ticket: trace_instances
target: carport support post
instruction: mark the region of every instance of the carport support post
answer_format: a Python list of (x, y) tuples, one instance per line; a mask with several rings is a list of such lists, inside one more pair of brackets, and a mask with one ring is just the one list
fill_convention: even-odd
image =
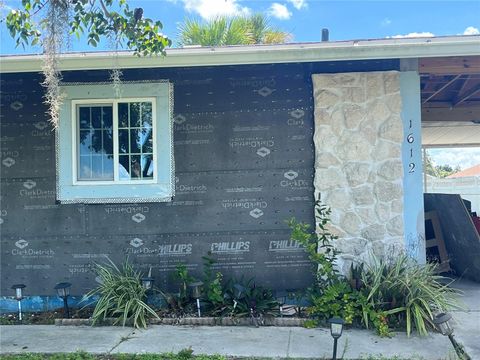
[(425, 242), (424, 217), (424, 208), (422, 176), (423, 172), (422, 154), (421, 123), (421, 111), (420, 78), (418, 72), (418, 63), (417, 59), (402, 59), (400, 63), (400, 92), (402, 100), (402, 106), (401, 115), (404, 133), (404, 138), (402, 144), (403, 179), (404, 201), (404, 231), (405, 247), (408, 255), (422, 264), (426, 263)]

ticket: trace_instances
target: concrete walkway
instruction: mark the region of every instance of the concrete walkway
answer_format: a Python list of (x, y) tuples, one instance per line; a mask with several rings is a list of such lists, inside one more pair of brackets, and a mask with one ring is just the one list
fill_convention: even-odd
[[(20, 325), (18, 326), (0, 326), (0, 353), (22, 353), (27, 352), (46, 353), (84, 351), (91, 353), (151, 353), (174, 352), (191, 347), (195, 354), (222, 354), (237, 357), (327, 358), (331, 357), (333, 342), (328, 329), (307, 329), (296, 327), (234, 327), (178, 326), (156, 325), (144, 330), (134, 330), (130, 328), (112, 327)], [(344, 359), (358, 359), (369, 355), (398, 356), (405, 358), (444, 359), (453, 354), (453, 349), (448, 339), (436, 333), (423, 339), (415, 336), (408, 338), (402, 333), (390, 339), (381, 338), (366, 330), (353, 330), (347, 329), (339, 341), (338, 354), (344, 353)], [(469, 310), (462, 312), (455, 312), (455, 336), (466, 348), (472, 359), (480, 359), (480, 285), (466, 281), (457, 284), (465, 293), (463, 299)]]

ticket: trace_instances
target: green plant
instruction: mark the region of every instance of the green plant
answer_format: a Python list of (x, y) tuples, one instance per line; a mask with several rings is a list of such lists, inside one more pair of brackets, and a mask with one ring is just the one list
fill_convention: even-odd
[(189, 273), (187, 268), (185, 264), (181, 263), (180, 263), (176, 265), (175, 271), (173, 275), (176, 279), (180, 281), (179, 292), (179, 297), (182, 299), (187, 299), (188, 297), (188, 285), (194, 281), (195, 279)]
[(255, 14), (245, 17), (228, 17), (222, 16), (211, 19), (205, 23), (194, 19), (187, 19), (179, 28), (179, 44), (184, 45), (221, 46), (228, 45), (253, 44), (267, 44), (284, 43), (288, 41), (291, 37), (289, 33), (277, 30), (271, 27), (267, 18), (262, 14)]
[(328, 227), (330, 220), (331, 209), (322, 203), (319, 196), (315, 203), (316, 232), (312, 232), (308, 224), (297, 222), (295, 218), (290, 219), (287, 223), (291, 230), (291, 239), (296, 241), (304, 247), (311, 261), (316, 265), (314, 272), (316, 277), (316, 286), (321, 287), (333, 284), (339, 280), (339, 275), (338, 271), (335, 267), (338, 253), (333, 244), (338, 237), (329, 231)]
[(85, 295), (87, 300), (95, 296), (99, 296), (92, 317), (94, 324), (109, 317), (116, 317), (116, 324), (121, 322), (124, 327), (128, 321), (132, 321), (134, 328), (147, 327), (147, 320), (149, 315), (158, 318), (158, 316), (152, 308), (145, 303), (146, 295), (146, 291), (140, 282), (141, 274), (135, 270), (127, 259), (119, 269), (110, 259), (108, 264), (96, 264), (95, 271), (99, 279), (100, 285)]
[(350, 284), (354, 289), (359, 290), (363, 287), (362, 274), (363, 276), (364, 270), (364, 263), (361, 263), (356, 265), (352, 262), (350, 269)]
[(205, 299), (210, 305), (214, 311), (224, 306), (224, 293), (222, 287), (222, 281), (223, 275), (219, 272), (214, 273), (212, 268), (216, 261), (212, 258), (210, 253), (206, 256), (202, 257), (203, 261), (203, 265), (204, 279), (203, 277), (204, 287)]
[(433, 328), (432, 320), (435, 312), (444, 312), (450, 309), (459, 307), (456, 291), (448, 287), (445, 277), (435, 274), (435, 267), (432, 263), (423, 265), (417, 263), (405, 254), (399, 254), (390, 258), (379, 258), (373, 255), (363, 275), (363, 280), (368, 301), (378, 312), (382, 312), (389, 322), (396, 322), (400, 325), (404, 324), (408, 336), (414, 327), (420, 335), (426, 335), (429, 328)]
[(246, 281), (242, 278), (241, 280), (230, 279), (225, 286), (225, 298), (230, 300), (225, 308), (225, 311), (228, 315), (242, 317), (250, 316), (252, 309), (257, 316), (273, 316), (278, 314), (279, 308), (279, 304), (273, 295), (271, 290), (261, 286), (256, 285), (253, 279), (250, 279)]

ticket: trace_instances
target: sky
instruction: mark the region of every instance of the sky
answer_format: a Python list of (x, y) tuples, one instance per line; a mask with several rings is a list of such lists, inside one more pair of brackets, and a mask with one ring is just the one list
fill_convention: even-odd
[[(163, 32), (173, 40), (173, 45), (177, 46), (178, 27), (187, 17), (206, 20), (219, 15), (245, 15), (261, 12), (269, 16), (271, 25), (279, 29), (290, 33), (294, 42), (310, 42), (321, 40), (321, 28), (329, 28), (330, 40), (375, 39), (390, 37), (437, 36), (456, 35), (471, 35), (480, 34), (480, 0), (462, 1), (444, 1), (440, 0), (420, 1), (403, 0), (391, 1), (360, 1), (286, 0), (145, 0), (141, 1), (129, 0), (130, 8), (140, 7), (144, 8), (144, 16), (160, 21), (164, 24)], [(453, 162), (457, 162), (463, 169), (480, 162), (480, 148), (471, 149), (444, 149), (431, 152), (432, 159), (437, 165), (448, 164), (456, 166)], [(41, 53), (41, 48), (16, 48), (2, 21), (0, 25), (0, 54)], [(0, 19), (4, 18), (7, 12), (20, 6), (21, 1), (13, 0), (0, 0)], [(72, 39), (68, 51), (82, 51), (89, 50), (85, 43)], [(108, 41), (100, 44), (99, 50), (109, 50)]]

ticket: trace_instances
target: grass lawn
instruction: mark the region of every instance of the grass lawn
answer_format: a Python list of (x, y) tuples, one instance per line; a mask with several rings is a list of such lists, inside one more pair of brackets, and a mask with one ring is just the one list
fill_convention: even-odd
[[(83, 352), (50, 354), (22, 354), (0, 355), (0, 358), (6, 360), (238, 360), (282, 360), (277, 358), (235, 358), (218, 355), (193, 355), (191, 350), (186, 349), (176, 354), (172, 353), (156, 354), (108, 354), (94, 355)], [(408, 359), (397, 357), (370, 356), (362, 359), (367, 360), (422, 360), (422, 358), (417, 357)]]

